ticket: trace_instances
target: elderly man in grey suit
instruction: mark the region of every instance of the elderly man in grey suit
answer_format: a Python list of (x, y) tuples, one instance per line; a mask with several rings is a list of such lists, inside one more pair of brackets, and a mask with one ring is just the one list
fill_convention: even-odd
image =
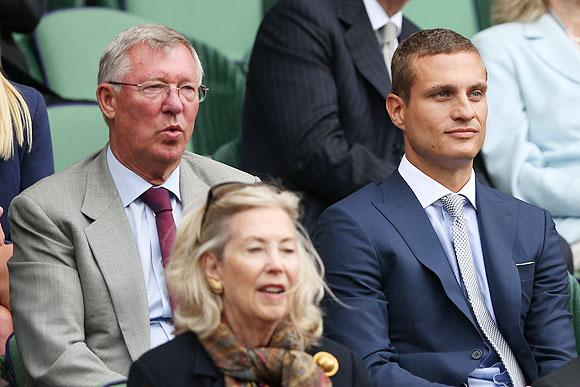
[(192, 133), (200, 102), (208, 90), (201, 85), (202, 69), (197, 54), (185, 37), (166, 27), (155, 25), (142, 25), (123, 32), (105, 49), (100, 61), (97, 97), (109, 129), (109, 145), (63, 172), (43, 180), (13, 200), (10, 215), (15, 251), (9, 265), (12, 301), (17, 342), (23, 357), (25, 368), (34, 385), (59, 386), (101, 385), (126, 378), (131, 363), (147, 350), (170, 339), (173, 335), (171, 300), (165, 283), (163, 265), (169, 257), (170, 247), (183, 210), (203, 204), (210, 186), (227, 181), (256, 182), (257, 178), (209, 159), (184, 151)]

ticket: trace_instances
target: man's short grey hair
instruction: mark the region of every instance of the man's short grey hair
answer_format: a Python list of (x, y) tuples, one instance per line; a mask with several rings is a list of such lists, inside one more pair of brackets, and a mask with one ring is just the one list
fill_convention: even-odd
[(194, 59), (196, 66), (196, 73), (198, 77), (196, 81), (196, 86), (201, 85), (203, 74), (202, 66), (196, 51), (186, 37), (180, 33), (166, 26), (154, 24), (145, 24), (133, 27), (122, 32), (114, 38), (112, 42), (106, 47), (100, 59), (98, 77), (98, 84), (113, 81), (121, 81), (130, 71), (130, 63), (128, 53), (134, 46), (143, 44), (154, 50), (159, 50), (166, 53), (182, 44), (189, 49)]

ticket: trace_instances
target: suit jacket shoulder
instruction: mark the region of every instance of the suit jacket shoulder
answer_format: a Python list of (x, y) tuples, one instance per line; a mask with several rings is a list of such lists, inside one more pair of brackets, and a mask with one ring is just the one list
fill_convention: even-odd
[(189, 152), (185, 152), (182, 158), (182, 167), (190, 168), (203, 182), (210, 186), (231, 181), (238, 181), (252, 183), (259, 181), (255, 176), (232, 167), (228, 165), (214, 160), (208, 157)]

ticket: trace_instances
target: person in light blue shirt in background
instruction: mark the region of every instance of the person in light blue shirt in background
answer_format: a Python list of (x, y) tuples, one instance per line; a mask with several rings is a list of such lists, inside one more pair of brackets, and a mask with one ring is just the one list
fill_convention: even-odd
[(483, 149), (484, 160), (493, 184), (499, 189), (531, 203), (548, 209), (554, 217), (558, 232), (571, 244), (576, 269), (580, 269), (580, 134), (580, 119), (578, 112), (580, 97), (580, 2), (573, 0), (494, 0), (494, 21), (502, 23), (477, 34), (472, 40), (480, 51), (488, 71), (488, 94), (489, 110), (487, 136)]

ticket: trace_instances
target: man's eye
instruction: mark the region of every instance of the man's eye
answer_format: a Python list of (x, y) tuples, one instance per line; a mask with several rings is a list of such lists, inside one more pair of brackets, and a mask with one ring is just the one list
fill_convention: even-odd
[(151, 84), (153, 85), (148, 85), (143, 87), (143, 91), (146, 92), (160, 92), (164, 90), (165, 89), (165, 85), (163, 84)]
[(196, 90), (194, 86), (190, 85), (184, 85), (180, 86), (181, 91), (186, 92), (195, 92)]
[(479, 90), (474, 90), (476, 91), (471, 92), (469, 96), (473, 99), (481, 99), (484, 95), (484, 93), (483, 92)]

